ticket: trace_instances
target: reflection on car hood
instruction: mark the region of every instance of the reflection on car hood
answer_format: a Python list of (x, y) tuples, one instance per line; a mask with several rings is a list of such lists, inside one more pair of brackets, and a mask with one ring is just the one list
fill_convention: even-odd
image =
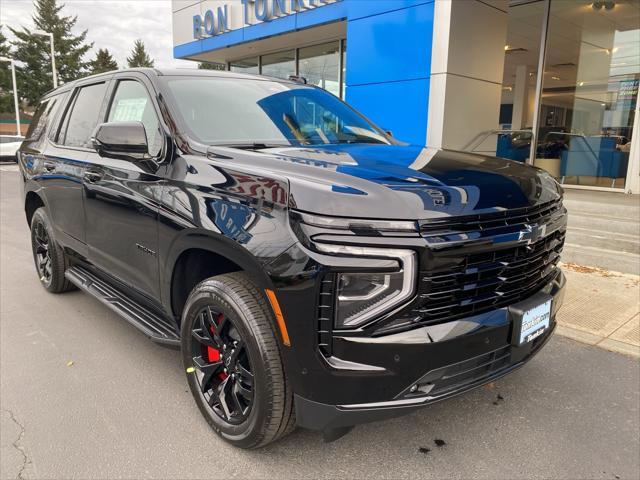
[(499, 158), (447, 150), (430, 149), (416, 146), (351, 144), (307, 147), (288, 147), (265, 149), (250, 156), (255, 167), (278, 173), (289, 180), (289, 206), (303, 211), (339, 216), (388, 219), (425, 219), (493, 212), (508, 209), (527, 207), (555, 200), (561, 196), (561, 189), (550, 175), (539, 169)]

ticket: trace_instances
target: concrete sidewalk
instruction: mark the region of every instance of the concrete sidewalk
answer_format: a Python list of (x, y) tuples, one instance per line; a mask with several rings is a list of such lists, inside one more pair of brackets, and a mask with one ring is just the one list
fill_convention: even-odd
[(594, 267), (589, 267), (568, 263), (562, 265), (567, 279), (567, 290), (563, 306), (558, 314), (558, 325), (556, 333), (590, 345), (596, 345), (605, 349), (640, 357), (640, 276), (609, 271)]

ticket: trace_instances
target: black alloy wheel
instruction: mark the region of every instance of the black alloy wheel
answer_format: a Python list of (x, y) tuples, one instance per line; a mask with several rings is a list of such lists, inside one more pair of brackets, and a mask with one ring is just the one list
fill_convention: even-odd
[(46, 286), (51, 284), (52, 276), (52, 261), (50, 249), (50, 244), (51, 240), (47, 231), (42, 222), (35, 223), (35, 229), (33, 233), (33, 238), (35, 243), (34, 250), (36, 266), (38, 274), (42, 283)]
[(192, 352), (199, 355), (193, 357), (193, 364), (196, 371), (196, 377), (201, 390), (208, 404), (217, 415), (225, 421), (234, 425), (240, 424), (248, 418), (253, 402), (253, 375), (248, 351), (238, 330), (228, 316), (218, 310), (213, 306), (207, 306), (198, 313), (192, 329)]
[(31, 235), (32, 251), (37, 273), (43, 287), (51, 293), (60, 293), (75, 289), (75, 286), (66, 279), (65, 274), (66, 269), (70, 267), (70, 258), (56, 242), (53, 233), (53, 229), (49, 219), (45, 207), (40, 207), (34, 213), (31, 220)]
[(274, 315), (264, 292), (252, 277), (242, 271), (215, 276), (202, 281), (193, 288), (182, 311), (181, 328), (181, 350), (188, 385), (198, 408), (212, 429), (226, 441), (240, 448), (259, 448), (285, 436), (295, 428), (295, 415), (293, 403), (293, 392), (285, 375), (281, 354), (282, 345), (278, 341)]

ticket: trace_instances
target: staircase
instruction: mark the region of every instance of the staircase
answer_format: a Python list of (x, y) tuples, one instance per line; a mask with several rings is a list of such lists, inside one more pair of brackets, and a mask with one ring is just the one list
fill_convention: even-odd
[(597, 267), (609, 270), (640, 275), (640, 196), (619, 193), (566, 189), (564, 202), (569, 214), (568, 230), (562, 258), (563, 262)]

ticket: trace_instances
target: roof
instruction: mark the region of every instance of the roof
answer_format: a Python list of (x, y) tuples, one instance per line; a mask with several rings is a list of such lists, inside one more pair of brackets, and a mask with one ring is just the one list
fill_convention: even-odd
[(158, 77), (163, 76), (182, 76), (205, 77), (220, 77), (244, 79), (265, 80), (284, 82), (290, 83), (289, 80), (271, 77), (220, 70), (194, 69), (190, 68), (178, 69), (179, 68), (167, 69), (145, 68), (129, 68), (125, 69), (121, 69), (80, 78), (71, 82), (65, 84), (54, 90), (50, 90), (43, 95), (43, 98), (54, 92), (61, 92), (73, 88), (79, 82), (94, 78), (96, 79), (122, 73), (132, 72), (136, 72)]

